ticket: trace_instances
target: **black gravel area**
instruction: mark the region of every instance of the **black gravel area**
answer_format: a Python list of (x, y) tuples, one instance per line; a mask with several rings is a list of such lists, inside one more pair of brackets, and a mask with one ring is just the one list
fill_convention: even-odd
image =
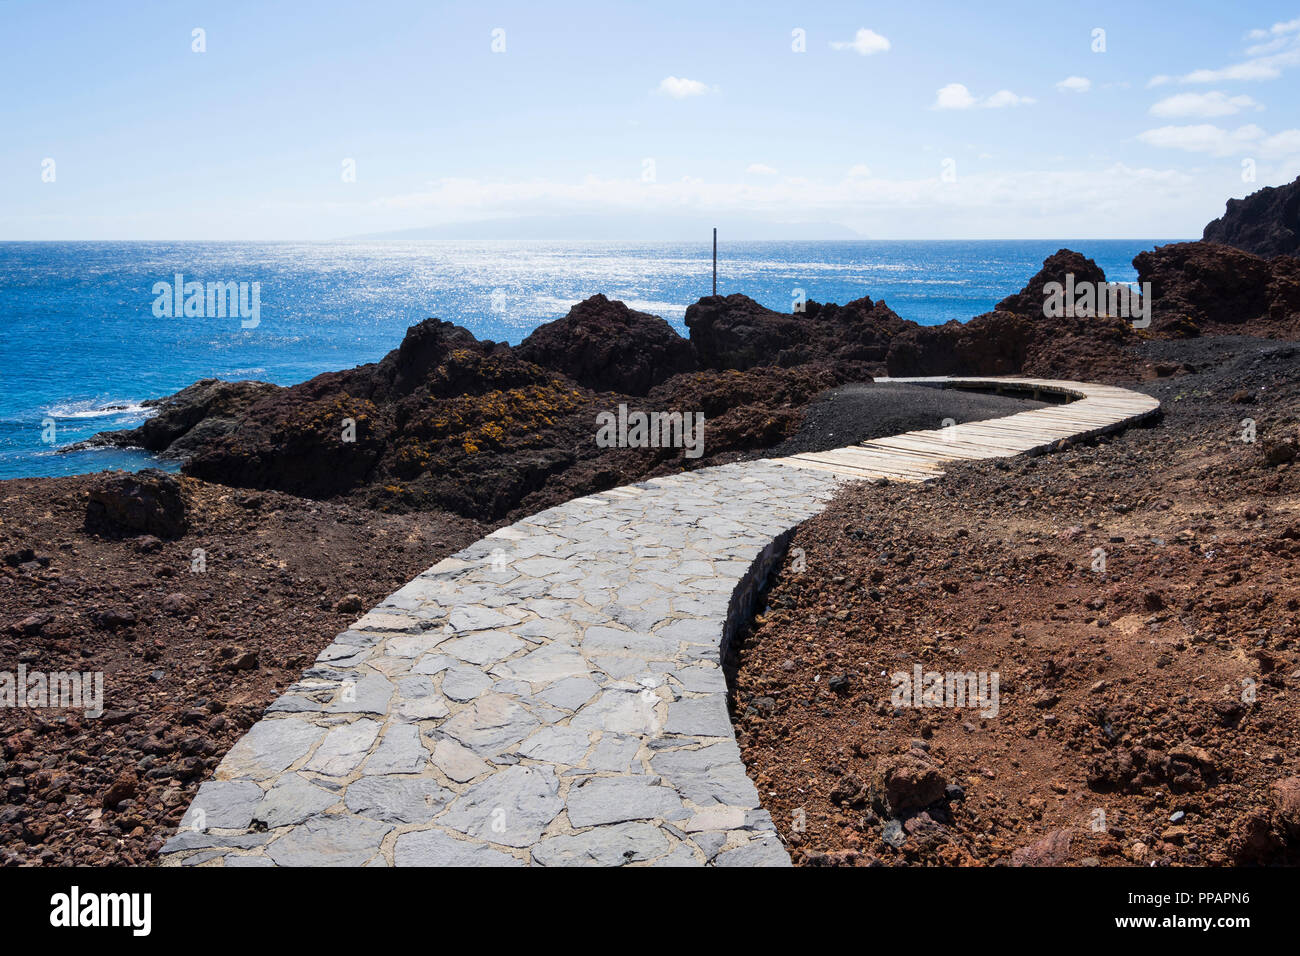
[(951, 388), (941, 388), (899, 383), (864, 383), (841, 386), (823, 393), (809, 406), (804, 423), (798, 433), (777, 447), (763, 452), (761, 457), (773, 457), (826, 450), (909, 431), (940, 428), (948, 418), (960, 423), (1004, 416), (1045, 406), (1050, 403), (1031, 399)]
[[(1138, 347), (1138, 353), (1150, 361), (1162, 365), (1165, 374), (1155, 380), (1127, 386), (1161, 400), (1163, 417), (1191, 421), (1215, 430), (1226, 441), (1238, 438), (1237, 424), (1244, 418), (1256, 419), (1260, 437), (1281, 437), (1295, 434), (1295, 421), (1282, 411), (1293, 406), (1289, 404), (1300, 361), (1300, 343), (1246, 336), (1210, 336), (1191, 339), (1147, 342)], [(1230, 421), (1220, 421), (1230, 412)]]

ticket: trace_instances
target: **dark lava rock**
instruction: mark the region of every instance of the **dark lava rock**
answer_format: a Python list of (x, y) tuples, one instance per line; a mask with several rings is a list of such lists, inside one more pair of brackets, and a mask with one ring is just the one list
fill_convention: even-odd
[(515, 350), (518, 357), (566, 375), (585, 387), (598, 391), (614, 391), (641, 396), (671, 376), (695, 369), (695, 360), (691, 344), (660, 317), (630, 309), (623, 303), (597, 294), (574, 306), (565, 317), (542, 325), (532, 332)]
[(882, 759), (878, 765), (870, 787), (871, 794), (882, 811), (894, 815), (904, 815), (932, 804), (944, 797), (948, 782), (934, 766), (912, 753), (902, 756)]
[(803, 312), (780, 313), (763, 306), (739, 293), (726, 296), (707, 296), (687, 308), (685, 320), (701, 368), (742, 370), (767, 365), (788, 367), (822, 359), (883, 365), (891, 339), (905, 329), (917, 326), (901, 318), (884, 303), (864, 297), (842, 306), (808, 301)]
[(181, 457), (207, 442), (234, 429), (240, 414), (254, 402), (278, 390), (278, 386), (258, 381), (224, 381), (216, 379), (203, 379), (170, 396), (145, 402), (145, 406), (155, 409), (156, 413), (135, 429), (100, 433), (81, 445), (111, 445), (119, 447), (137, 447), (172, 457)]
[(1253, 254), (1216, 243), (1194, 242), (1170, 244), (1140, 253), (1133, 259), (1140, 283), (1150, 282), (1152, 291), (1152, 329), (1169, 336), (1182, 337), (1213, 333), (1266, 334), (1258, 325), (1269, 318), (1269, 286), (1273, 273), (1268, 261)]
[(190, 614), (194, 606), (193, 602), (185, 593), (175, 592), (164, 597), (161, 606), (165, 613), (181, 616)]
[(1292, 837), (1300, 837), (1300, 777), (1294, 776), (1273, 783), (1270, 792), (1270, 800), (1275, 817), (1280, 827)]
[(137, 616), (133, 610), (126, 608), (109, 608), (92, 613), (92, 619), (96, 625), (106, 630), (117, 630), (137, 624)]
[(1050, 283), (1066, 284), (1068, 276), (1072, 275), (1075, 287), (1083, 283), (1104, 283), (1106, 279), (1104, 272), (1095, 261), (1069, 249), (1061, 249), (1044, 260), (1042, 268), (1021, 291), (1002, 300), (995, 307), (995, 311), (1010, 313), (1036, 319), (1044, 317), (1044, 308), (1048, 295), (1043, 288)]
[(118, 776), (102, 794), (102, 804), (105, 809), (112, 809), (123, 801), (134, 797), (138, 789), (138, 780), (133, 776), (125, 773)]
[(152, 469), (134, 473), (111, 472), (89, 491), (85, 522), (87, 530), (114, 536), (147, 534), (169, 539), (183, 536), (187, 530), (186, 505), (180, 480), (174, 475)]
[(1104, 273), (1094, 261), (1065, 248), (1048, 257), (1040, 270), (1021, 291), (999, 302), (995, 311), (980, 315), (964, 323), (952, 321), (940, 326), (911, 326), (893, 338), (886, 362), (890, 376), (950, 375), (1001, 375), (1024, 373), (1070, 379), (1095, 379), (1099, 377), (1136, 377), (1142, 363), (1127, 347), (1139, 341), (1130, 319), (1111, 316), (1045, 316), (1046, 284), (1053, 281), (1065, 284), (1067, 275), (1074, 275), (1074, 283), (1106, 281)]
[(1073, 830), (1067, 828), (1053, 831), (1035, 843), (1015, 849), (1012, 854), (1011, 865), (1019, 867), (1028, 866), (1060, 866), (1067, 862), (1070, 856), (1070, 845), (1074, 834)]
[(358, 595), (354, 593), (349, 593), (339, 600), (334, 606), (335, 610), (342, 613), (359, 613), (364, 610), (364, 603), (362, 598)]
[(1205, 225), (1203, 241), (1221, 243), (1265, 257), (1281, 255), (1300, 256), (1300, 176), (1292, 183), (1277, 187), (1265, 187), (1242, 199), (1228, 199), (1225, 214)]

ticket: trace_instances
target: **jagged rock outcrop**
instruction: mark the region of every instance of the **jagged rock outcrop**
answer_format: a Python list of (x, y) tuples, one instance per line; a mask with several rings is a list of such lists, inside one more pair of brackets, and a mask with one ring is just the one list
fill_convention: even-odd
[(1140, 253), (1134, 260), (1140, 282), (1152, 284), (1152, 331), (1163, 336), (1184, 337), (1205, 334), (1240, 334), (1293, 338), (1300, 333), (1300, 259), (1284, 255), (1268, 259), (1223, 244), (1205, 241), (1170, 244)]
[(118, 447), (137, 447), (169, 457), (182, 457), (234, 429), (241, 414), (256, 401), (279, 390), (279, 386), (257, 381), (224, 381), (216, 379), (203, 379), (168, 397), (144, 402), (145, 406), (156, 410), (154, 415), (134, 429), (100, 433), (77, 447), (110, 445)]
[(114, 537), (131, 536), (146, 534), (169, 539), (181, 537), (187, 530), (187, 507), (180, 479), (173, 475), (152, 468), (136, 473), (110, 472), (99, 478), (88, 494), (85, 522), (86, 530)]
[(1048, 283), (1066, 284), (1068, 275), (1076, 287), (1084, 283), (1105, 283), (1105, 273), (1093, 260), (1064, 248), (1045, 259), (1042, 269), (1018, 292), (1000, 301), (993, 312), (982, 314), (964, 323), (952, 321), (940, 326), (906, 328), (892, 340), (886, 363), (890, 376), (936, 375), (1003, 375), (1020, 373), (1078, 379), (1141, 377), (1143, 364), (1127, 347), (1140, 341), (1130, 319), (1107, 315), (1050, 317), (1044, 312)]
[[(164, 411), (152, 421), (151, 448), (183, 456), (186, 475), (237, 487), (272, 489), (310, 498), (349, 498), (369, 506), (395, 510), (434, 509), (495, 521), (520, 511), (536, 511), (567, 499), (688, 466), (729, 460), (741, 453), (781, 442), (799, 427), (802, 407), (818, 393), (849, 380), (854, 367), (807, 366), (667, 375), (690, 358), (690, 345), (661, 320), (599, 297), (574, 310), (569, 317), (589, 335), (588, 348), (549, 351), (538, 343), (528, 350), (477, 339), (464, 328), (432, 318), (409, 328), (400, 346), (380, 361), (282, 388), (255, 383), (200, 383), (159, 404)], [(625, 403), (635, 409), (704, 413), (708, 422), (704, 457), (686, 463), (681, 448), (609, 448), (596, 444), (597, 414)], [(577, 381), (597, 382), (600, 361), (620, 362), (619, 355), (640, 366), (645, 396), (605, 381), (603, 394)], [(526, 358), (529, 354), (560, 366), (550, 369)], [(102, 440), (121, 441), (121, 433), (108, 433)]]
[(1083, 283), (1105, 283), (1106, 279), (1104, 271), (1091, 259), (1071, 250), (1062, 248), (1044, 260), (1043, 267), (1031, 278), (1023, 289), (997, 303), (994, 311), (1005, 312), (1036, 319), (1045, 316), (1044, 306), (1049, 294), (1044, 288), (1050, 283), (1065, 284), (1073, 276), (1072, 282), (1077, 286)]
[(687, 308), (685, 320), (701, 368), (745, 370), (757, 366), (793, 366), (822, 359), (844, 362), (883, 363), (891, 339), (901, 331), (916, 324), (902, 319), (883, 302), (864, 297), (841, 306), (808, 301), (803, 312), (781, 313), (767, 308), (738, 292), (728, 296), (707, 296)]
[(1292, 183), (1277, 187), (1265, 187), (1242, 199), (1228, 199), (1224, 216), (1211, 221), (1204, 229), (1202, 241), (1220, 243), (1267, 258), (1279, 255), (1300, 256), (1300, 176)]
[(520, 358), (566, 375), (582, 386), (598, 391), (614, 391), (632, 395), (642, 395), (671, 376), (695, 369), (696, 363), (691, 344), (660, 317), (630, 309), (623, 303), (597, 294), (575, 305), (566, 316), (538, 327), (514, 351)]

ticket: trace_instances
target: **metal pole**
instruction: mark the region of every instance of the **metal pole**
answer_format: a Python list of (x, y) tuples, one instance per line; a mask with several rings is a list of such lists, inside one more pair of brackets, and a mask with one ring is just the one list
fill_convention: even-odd
[(717, 228), (713, 227), (713, 290), (712, 295), (717, 296)]

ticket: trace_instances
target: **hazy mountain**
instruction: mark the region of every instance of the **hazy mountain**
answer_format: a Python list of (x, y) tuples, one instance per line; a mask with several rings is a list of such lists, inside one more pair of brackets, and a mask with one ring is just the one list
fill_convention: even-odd
[(718, 227), (720, 240), (802, 240), (863, 238), (859, 233), (843, 225), (823, 222), (780, 222), (723, 215), (712, 218), (701, 216), (676, 217), (630, 214), (625, 216), (582, 215), (518, 217), (464, 222), (351, 236), (346, 238), (375, 240), (400, 239), (497, 239), (711, 241), (713, 226)]

